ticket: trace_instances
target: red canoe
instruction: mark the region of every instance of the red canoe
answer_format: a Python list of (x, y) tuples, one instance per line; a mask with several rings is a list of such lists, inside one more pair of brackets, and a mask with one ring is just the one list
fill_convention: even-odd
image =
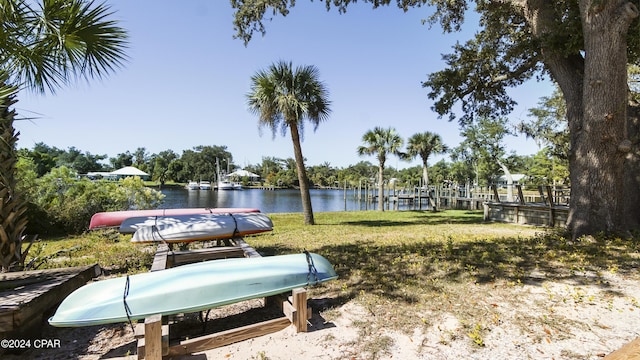
[(124, 220), (129, 218), (136, 217), (165, 216), (204, 214), (246, 213), (259, 212), (261, 211), (259, 209), (251, 208), (177, 208), (173, 209), (134, 210), (104, 212), (100, 212), (93, 215), (90, 222), (89, 229), (93, 229), (105, 227), (119, 227)]

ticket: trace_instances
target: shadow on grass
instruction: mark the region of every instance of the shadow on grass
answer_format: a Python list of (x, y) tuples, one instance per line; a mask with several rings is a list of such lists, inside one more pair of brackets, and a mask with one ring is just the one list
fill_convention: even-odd
[[(450, 286), (466, 286), (470, 284), (524, 284), (541, 286), (546, 281), (558, 281), (576, 285), (596, 285), (613, 293), (602, 274), (609, 272), (628, 274), (635, 273), (640, 263), (640, 245), (639, 241), (607, 240), (569, 244), (559, 235), (549, 233), (530, 238), (500, 238), (492, 240), (428, 242), (394, 245), (382, 245), (371, 242), (359, 242), (335, 245), (328, 245), (316, 248), (310, 246), (309, 250), (323, 255), (332, 263), (342, 282), (343, 290), (335, 300), (336, 304), (342, 304), (363, 293), (374, 294), (390, 300), (411, 303), (417, 302), (423, 294), (431, 292), (435, 294)], [(301, 251), (283, 246), (259, 247), (265, 255), (275, 255)]]

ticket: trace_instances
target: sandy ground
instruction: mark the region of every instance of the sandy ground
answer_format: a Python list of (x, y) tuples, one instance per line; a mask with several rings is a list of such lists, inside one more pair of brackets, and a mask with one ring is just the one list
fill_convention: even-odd
[[(419, 326), (411, 333), (401, 333), (378, 328), (371, 333), (363, 330), (375, 317), (354, 299), (329, 309), (320, 301), (311, 299), (309, 304), (315, 310), (307, 333), (296, 333), (292, 327), (281, 331), (188, 356), (173, 358), (194, 360), (215, 359), (491, 359), (600, 359), (627, 343), (640, 336), (640, 277), (608, 273), (600, 276), (600, 282), (580, 281), (580, 276), (564, 281), (550, 281), (514, 286), (508, 292), (472, 305), (490, 309), (494, 320), (481, 325), (481, 345), (475, 344), (468, 328), (461, 324), (457, 315), (471, 304), (453, 304), (451, 308), (431, 314), (415, 314), (428, 319), (427, 326)], [(48, 327), (44, 328), (43, 338), (58, 340), (61, 346), (47, 349), (31, 349), (19, 355), (3, 355), (2, 359), (136, 359), (135, 339), (129, 324), (115, 324), (109, 326), (59, 329)], [(261, 305), (254, 302), (235, 305), (232, 309), (221, 309), (210, 317), (223, 319), (211, 321), (233, 327), (246, 320), (261, 320), (249, 309)], [(185, 333), (200, 331), (201, 325), (196, 319), (184, 319), (183, 329)], [(376, 350), (372, 350), (371, 340), (385, 342)], [(584, 274), (583, 279), (588, 279), (592, 275)], [(240, 312), (246, 315), (231, 315)]]

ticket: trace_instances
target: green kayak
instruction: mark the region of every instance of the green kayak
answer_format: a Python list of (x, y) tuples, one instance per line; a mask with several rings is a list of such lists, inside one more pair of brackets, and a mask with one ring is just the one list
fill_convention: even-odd
[(155, 314), (167, 315), (200, 311), (251, 299), (283, 293), (293, 289), (336, 279), (337, 275), (332, 266), (324, 257), (311, 253), (264, 257), (215, 260), (181, 266), (164, 270), (104, 280), (88, 284), (76, 290), (66, 297), (48, 322), (52, 325), (59, 327), (80, 327), (142, 319)]

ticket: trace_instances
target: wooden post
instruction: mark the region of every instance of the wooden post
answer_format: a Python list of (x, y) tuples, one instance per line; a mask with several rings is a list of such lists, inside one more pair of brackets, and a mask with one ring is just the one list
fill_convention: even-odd
[(520, 204), (524, 205), (525, 203), (525, 201), (522, 189), (522, 185), (517, 184), (516, 187), (519, 199)]
[(307, 294), (306, 290), (302, 288), (292, 290), (293, 306), (296, 311), (297, 316), (294, 317), (294, 321), (293, 325), (295, 326), (297, 332), (307, 332)]
[(552, 194), (552, 190), (551, 186), (546, 186), (548, 203), (549, 203), (549, 226), (554, 228), (555, 224), (555, 216), (554, 205), (555, 207), (554, 200)]
[(490, 221), (489, 208), (489, 206), (487, 202), (484, 202), (483, 205), (484, 214), (483, 219), (486, 223), (486, 221)]
[(547, 201), (546, 197), (544, 193), (543, 186), (539, 185), (541, 186), (538, 186), (539, 195), (540, 195), (541, 200), (545, 205), (547, 202)]
[(497, 187), (496, 185), (492, 185), (491, 187), (493, 191), (494, 197), (495, 197), (494, 202), (500, 203), (501, 202), (500, 199), (497, 189)]
[(161, 360), (163, 355), (162, 340), (162, 316), (159, 314), (145, 318), (144, 329), (144, 339), (138, 342), (138, 357), (151, 360)]

